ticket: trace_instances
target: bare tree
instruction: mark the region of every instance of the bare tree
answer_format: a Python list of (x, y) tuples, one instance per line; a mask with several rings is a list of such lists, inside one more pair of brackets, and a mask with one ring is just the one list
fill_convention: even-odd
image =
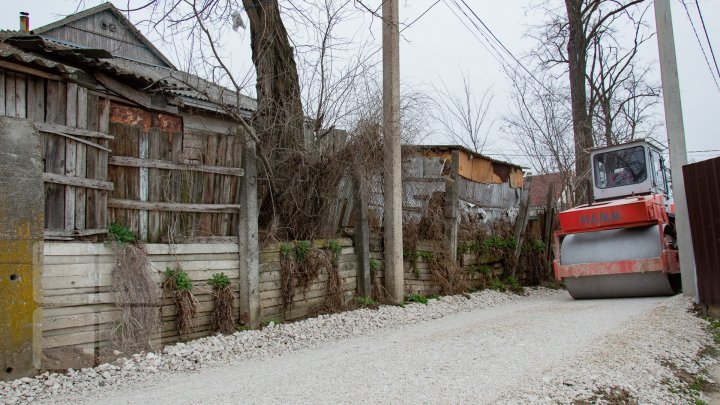
[[(588, 69), (593, 67), (592, 62), (594, 58), (591, 52), (595, 43), (602, 44), (598, 39), (608, 28), (621, 21), (633, 11), (633, 7), (645, 0), (622, 1), (618, 0), (565, 0), (564, 14), (555, 9), (547, 9), (550, 13), (550, 20), (543, 28), (539, 37), (541, 44), (537, 54), (542, 64), (549, 68), (560, 65), (564, 66), (567, 72), (571, 99), (573, 125), (576, 181), (583, 182), (589, 180), (590, 166), (588, 150), (594, 146), (592, 109), (589, 101), (593, 98), (588, 96)], [(576, 195), (576, 200), (583, 201), (585, 197), (581, 193)]]
[[(208, 2), (196, 0), (153, 0), (146, 6), (153, 8), (152, 26), (171, 41), (180, 34), (190, 44), (187, 59), (196, 65), (198, 74), (212, 79), (212, 84), (189, 76), (186, 86), (203, 95), (221, 111), (232, 118), (255, 139), (264, 174), (259, 180), (260, 226), (269, 234), (279, 238), (304, 239), (335, 236), (331, 223), (340, 188), (357, 159), (370, 168), (379, 167), (378, 158), (383, 155), (369, 145), (375, 144), (367, 139), (378, 136), (380, 95), (378, 83), (377, 58), (379, 48), (363, 38), (342, 38), (336, 34), (338, 27), (355, 14), (365, 13), (351, 0), (326, 0), (319, 2), (300, 0), (280, 5), (278, 1), (254, 0), (215, 0)], [(411, 112), (425, 101), (423, 95), (411, 90), (403, 93), (404, 134), (416, 136), (429, 125), (422, 125), (424, 115)], [(239, 73), (226, 47), (249, 31), (254, 72)], [(351, 134), (345, 148), (307, 148), (307, 129), (312, 132), (316, 141), (328, 135), (339, 124)], [(255, 112), (249, 118), (247, 97), (254, 78), (257, 101)], [(233, 35), (229, 29), (244, 26), (244, 18), (249, 20), (248, 29)], [(230, 86), (229, 91), (218, 90), (214, 83)], [(227, 102), (230, 95), (236, 102)]]
[(494, 97), (489, 88), (484, 91), (478, 101), (471, 85), (469, 75), (462, 74), (463, 86), (460, 93), (455, 93), (449, 89), (445, 82), (441, 80), (442, 87), (434, 89), (436, 94), (433, 115), (435, 121), (440, 127), (441, 132), (455, 143), (462, 145), (475, 152), (480, 153), (488, 146), (488, 137), (493, 125), (488, 119), (489, 108)]
[[(615, 119), (625, 119), (635, 116), (639, 112), (647, 113), (648, 109), (643, 106), (656, 103), (657, 95), (644, 81), (647, 76), (636, 71), (644, 71), (645, 67), (639, 67), (636, 58), (638, 48), (652, 36), (646, 34), (642, 18), (647, 8), (637, 7), (645, 0), (564, 0), (564, 9), (548, 7), (544, 9), (550, 17), (547, 23), (541, 27), (536, 37), (540, 45), (534, 54), (545, 69), (561, 68), (567, 74), (571, 99), (576, 181), (585, 183), (589, 177), (590, 167), (588, 150), (594, 146), (626, 138), (627, 134), (612, 133), (621, 127), (614, 124)], [(634, 35), (630, 44), (626, 46), (616, 33), (621, 25), (625, 27), (630, 26), (634, 28)], [(624, 115), (625, 108), (632, 107), (632, 103), (637, 103), (632, 114)], [(584, 194), (580, 188), (576, 188), (578, 201), (584, 200)], [(630, 83), (634, 83), (634, 89), (627, 91)], [(602, 136), (596, 136), (597, 130), (601, 130)], [(644, 114), (639, 121), (648, 120)]]
[(561, 173), (563, 177), (563, 187), (572, 186), (574, 179), (573, 174), (574, 156), (572, 113), (567, 89), (555, 84), (556, 80), (550, 75), (543, 75), (540, 71), (535, 74), (540, 75), (542, 84), (528, 77), (518, 76), (513, 79), (512, 100), (510, 110), (503, 118), (503, 131), (510, 135), (521, 153), (526, 156), (530, 165), (535, 173), (542, 174)]
[(653, 37), (655, 33), (647, 33), (644, 16), (652, 4), (648, 4), (640, 13), (628, 14), (627, 18), (634, 27), (631, 44), (624, 48), (619, 42), (617, 29), (611, 26), (599, 31), (592, 40), (591, 65), (586, 75), (590, 87), (589, 106), (592, 117), (597, 127), (594, 138), (595, 145), (612, 145), (635, 139), (637, 134), (649, 134), (646, 130), (652, 131), (655, 127), (652, 121), (651, 107), (659, 102), (660, 86), (649, 82), (647, 78), (650, 66), (639, 67), (636, 57), (640, 46)]

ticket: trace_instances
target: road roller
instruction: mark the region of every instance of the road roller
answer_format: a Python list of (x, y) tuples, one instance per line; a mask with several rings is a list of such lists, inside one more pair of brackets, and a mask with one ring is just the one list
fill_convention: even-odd
[(679, 260), (676, 239), (674, 212), (669, 184), (669, 173), (659, 147), (649, 140), (637, 140), (628, 143), (590, 150), (592, 187), (589, 203), (558, 213), (559, 230), (554, 233), (554, 254), (553, 266), (556, 279), (563, 282), (573, 299), (620, 298), (674, 295), (681, 291)]

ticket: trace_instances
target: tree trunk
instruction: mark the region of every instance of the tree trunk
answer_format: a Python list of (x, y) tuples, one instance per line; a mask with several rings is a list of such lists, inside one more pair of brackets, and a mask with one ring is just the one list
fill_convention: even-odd
[(568, 65), (570, 87), (574, 136), (575, 157), (576, 183), (575, 201), (579, 203), (587, 200), (583, 188), (578, 186), (585, 184), (590, 175), (590, 164), (587, 150), (593, 146), (591, 117), (587, 109), (586, 85), (587, 40), (583, 25), (582, 11), (583, 5), (583, 0), (565, 0), (568, 17), (569, 37), (567, 46), (569, 67)]
[(257, 80), (256, 86), (258, 106), (254, 121), (259, 137), (274, 159), (286, 157), (287, 153), (304, 150), (303, 114), (301, 103), (299, 81), (292, 48), (289, 41), (287, 32), (281, 19), (277, 0), (273, 1), (261, 0), (242, 0), (249, 19), (251, 36), (252, 59), (256, 68)]

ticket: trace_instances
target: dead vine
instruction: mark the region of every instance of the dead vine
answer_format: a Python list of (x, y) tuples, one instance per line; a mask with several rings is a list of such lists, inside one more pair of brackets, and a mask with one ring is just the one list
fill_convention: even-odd
[(230, 285), (218, 288), (215, 288), (214, 297), (214, 308), (210, 320), (212, 330), (225, 334), (230, 334), (234, 332), (235, 328), (235, 313), (234, 296)]
[(115, 346), (127, 353), (137, 352), (151, 349), (151, 335), (159, 329), (160, 321), (158, 308), (160, 304), (160, 290), (151, 276), (151, 268), (144, 247), (139, 244), (126, 244), (118, 242), (111, 242), (111, 247), (114, 252), (116, 261), (112, 271), (112, 282), (111, 289), (113, 293), (115, 303), (121, 310), (121, 321), (111, 330), (111, 340)]
[(186, 272), (181, 268), (179, 264), (176, 264), (175, 268), (168, 268), (165, 273), (165, 280), (163, 281), (162, 288), (164, 296), (170, 296), (176, 308), (176, 323), (177, 329), (181, 337), (186, 336), (195, 330), (194, 319), (197, 315), (197, 300), (192, 292), (192, 284), (189, 279)]

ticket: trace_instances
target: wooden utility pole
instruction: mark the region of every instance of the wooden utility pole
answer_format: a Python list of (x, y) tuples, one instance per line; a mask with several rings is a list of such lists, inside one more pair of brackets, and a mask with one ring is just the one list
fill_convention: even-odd
[(402, 303), (404, 296), (404, 280), (402, 230), (402, 189), (401, 166), (399, 58), (399, 31), (398, 0), (383, 0), (382, 10), (383, 26), (382, 32), (383, 46), (383, 120), (384, 142), (384, 172), (383, 183), (384, 205), (384, 253), (385, 257), (384, 266), (385, 285), (392, 301), (396, 303)]
[(654, 5), (663, 91), (664, 105), (672, 175), (672, 186), (675, 208), (675, 221), (680, 260), (683, 294), (692, 297), (696, 297), (695, 263), (687, 207), (682, 167), (687, 164), (687, 158), (681, 100), (670, 5), (669, 0), (655, 0)]

